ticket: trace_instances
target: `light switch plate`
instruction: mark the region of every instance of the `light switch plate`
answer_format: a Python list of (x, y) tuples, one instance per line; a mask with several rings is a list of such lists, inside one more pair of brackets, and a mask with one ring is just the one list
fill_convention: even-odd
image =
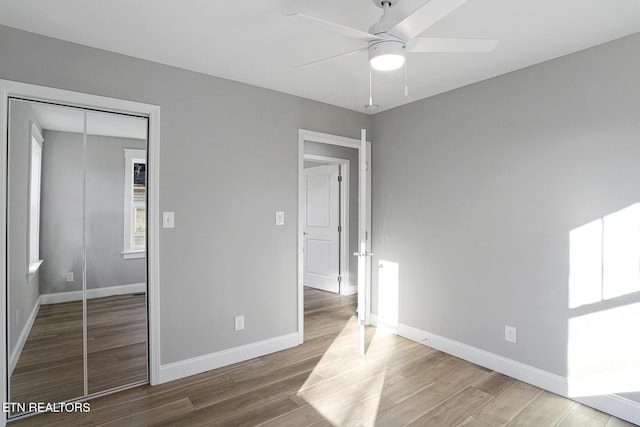
[(164, 212), (163, 213), (163, 228), (174, 228), (175, 226), (175, 216), (174, 212), (166, 211)]
[(276, 211), (276, 216), (275, 214), (276, 221), (276, 225), (284, 225), (284, 211)]

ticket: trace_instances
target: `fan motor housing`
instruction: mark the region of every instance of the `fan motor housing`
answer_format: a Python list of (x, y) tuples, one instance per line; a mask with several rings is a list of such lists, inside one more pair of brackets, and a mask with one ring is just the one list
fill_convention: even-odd
[(388, 3), (389, 7), (392, 7), (400, 1), (401, 0), (373, 0), (374, 5), (378, 6), (376, 7), (384, 8), (384, 3)]
[(387, 39), (387, 40), (371, 42), (368, 48), (369, 56), (373, 57), (385, 54), (392, 53), (403, 54), (403, 49), (407, 46), (403, 41), (396, 39)]

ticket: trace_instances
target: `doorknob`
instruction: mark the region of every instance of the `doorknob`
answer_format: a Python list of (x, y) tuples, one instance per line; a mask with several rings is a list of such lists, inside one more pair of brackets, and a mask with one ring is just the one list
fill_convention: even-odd
[(356, 256), (365, 257), (374, 255), (374, 253), (372, 252), (354, 252), (353, 255)]

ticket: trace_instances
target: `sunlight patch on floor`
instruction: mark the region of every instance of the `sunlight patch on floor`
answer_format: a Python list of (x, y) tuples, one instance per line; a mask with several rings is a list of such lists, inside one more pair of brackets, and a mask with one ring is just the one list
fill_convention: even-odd
[(385, 332), (369, 329), (369, 336), (373, 330), (373, 336), (368, 339), (369, 347), (365, 356), (359, 356), (357, 317), (354, 315), (334, 340), (296, 395), (308, 403), (331, 424), (336, 426), (353, 425), (374, 425), (385, 381), (388, 356), (392, 354), (387, 343), (383, 343), (384, 338), (389, 335)]

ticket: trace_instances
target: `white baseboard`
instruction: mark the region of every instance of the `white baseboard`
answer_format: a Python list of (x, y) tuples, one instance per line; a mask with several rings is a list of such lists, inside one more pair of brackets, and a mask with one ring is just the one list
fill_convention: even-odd
[(371, 314), (371, 324), (391, 331), (408, 339), (415, 341), (465, 360), (533, 385), (543, 389), (579, 402), (635, 424), (640, 424), (640, 403), (625, 398), (615, 394), (585, 397), (568, 397), (568, 382), (567, 378), (512, 360), (450, 339), (403, 324), (393, 325), (379, 324), (376, 314)]
[[(120, 285), (86, 290), (87, 299), (97, 298), (116, 295), (121, 295), (133, 293), (142, 293), (146, 292), (146, 283), (138, 283), (134, 284)], [(83, 293), (81, 290), (46, 294), (42, 294), (40, 297), (40, 304), (51, 304), (74, 301), (82, 300)]]
[(358, 289), (357, 285), (347, 284), (344, 288), (343, 292), (340, 293), (345, 296), (357, 294)]
[(18, 340), (13, 350), (10, 355), (9, 360), (9, 378), (14, 370), (16, 366), (20, 356), (28, 337), (38, 313), (40, 305), (40, 297), (36, 302), (18, 338)]
[(300, 338), (297, 332), (249, 344), (189, 359), (160, 366), (160, 379), (159, 383), (163, 383), (240, 362), (300, 345)]

